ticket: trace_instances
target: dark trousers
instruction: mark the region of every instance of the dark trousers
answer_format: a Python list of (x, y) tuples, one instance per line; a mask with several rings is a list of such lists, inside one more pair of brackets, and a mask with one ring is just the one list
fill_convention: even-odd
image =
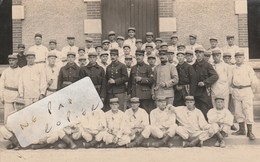
[(203, 95), (197, 96), (194, 97), (195, 101), (195, 104), (196, 108), (200, 109), (202, 112), (206, 120), (207, 120), (207, 113), (209, 110), (209, 109), (213, 108), (211, 97), (211, 95), (210, 97), (206, 91), (203, 93), (201, 94)]
[(140, 107), (146, 110), (146, 111), (149, 115), (151, 111), (156, 108), (156, 106), (153, 100), (151, 99), (140, 99)]
[(174, 95), (174, 99), (173, 106), (185, 106), (185, 97), (182, 91), (175, 90)]

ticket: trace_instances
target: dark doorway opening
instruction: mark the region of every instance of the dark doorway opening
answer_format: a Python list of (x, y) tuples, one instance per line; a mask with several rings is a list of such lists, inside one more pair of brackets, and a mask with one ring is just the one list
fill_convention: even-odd
[(260, 59), (260, 1), (258, 0), (248, 0), (248, 30), (249, 48), (249, 58), (252, 59)]
[(10, 0), (0, 0), (0, 64), (7, 64), (8, 62), (7, 58), (9, 54), (13, 53), (12, 52), (12, 1)]
[(127, 39), (127, 27), (136, 27), (136, 38), (139, 38), (145, 40), (145, 32), (154, 32), (154, 38), (159, 36), (159, 25), (158, 4), (158, 0), (101, 0), (102, 22), (102, 39), (107, 39), (107, 33), (112, 30), (116, 32), (117, 35), (125, 36)]

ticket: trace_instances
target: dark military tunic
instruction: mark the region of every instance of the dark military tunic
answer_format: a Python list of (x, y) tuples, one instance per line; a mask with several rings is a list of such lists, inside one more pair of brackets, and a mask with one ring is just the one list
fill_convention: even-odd
[[(153, 73), (151, 66), (148, 65), (143, 62), (142, 63), (138, 63), (134, 66), (131, 69), (127, 91), (131, 96), (132, 97), (138, 97), (140, 100), (140, 107), (144, 108), (148, 113), (155, 107), (153, 103), (151, 92), (151, 89), (154, 82)], [(141, 81), (136, 81), (135, 77), (137, 77), (138, 76), (142, 78)]]
[(194, 96), (195, 98), (195, 106), (202, 111), (205, 117), (209, 109), (213, 108), (212, 104), (210, 90), (211, 85), (215, 83), (218, 79), (219, 78), (217, 73), (214, 69), (212, 65), (204, 60), (203, 60), (199, 62), (196, 59), (196, 62), (192, 65), (196, 71), (197, 83), (202, 82), (204, 82), (205, 86), (202, 87), (198, 86), (196, 88), (196, 92)]
[[(197, 84), (196, 74), (194, 69), (193, 66), (188, 64), (189, 63), (184, 62), (183, 64), (178, 64), (176, 67), (176, 68), (178, 72), (179, 80), (178, 84), (174, 87), (175, 91), (174, 90), (175, 95), (174, 102), (174, 106), (180, 106), (185, 105), (185, 96), (190, 95), (190, 96), (194, 96)], [(175, 87), (178, 86), (182, 88), (183, 89), (179, 90)]]
[(125, 84), (128, 80), (127, 68), (126, 67), (124, 64), (118, 61), (114, 62), (113, 62), (109, 65), (108, 66), (106, 70), (106, 79), (107, 81), (111, 78), (115, 80), (115, 84), (107, 84), (107, 92), (110, 94), (115, 94), (122, 93), (126, 92), (126, 88)]
[(23, 53), (22, 55), (18, 54), (17, 56), (18, 60), (17, 65), (22, 68), (23, 67), (27, 65), (27, 62), (26, 57)]
[(87, 76), (90, 77), (97, 91), (101, 98), (105, 98), (106, 94), (106, 83), (105, 72), (103, 68), (96, 63), (95, 65), (87, 64), (89, 65), (80, 68), (80, 78), (83, 78)]
[[(152, 85), (154, 82), (153, 77), (153, 73), (151, 67), (143, 62), (142, 63), (138, 63), (134, 66), (131, 69), (128, 86), (128, 94), (130, 94), (132, 98), (133, 97), (137, 97), (140, 99), (151, 99), (151, 89)], [(136, 76), (142, 77), (142, 80), (137, 82), (135, 79)]]
[(58, 78), (58, 82), (57, 89), (59, 90), (79, 80), (80, 78), (79, 74), (80, 70), (80, 68), (76, 63), (70, 64), (67, 63), (66, 65), (61, 68), (59, 74)]

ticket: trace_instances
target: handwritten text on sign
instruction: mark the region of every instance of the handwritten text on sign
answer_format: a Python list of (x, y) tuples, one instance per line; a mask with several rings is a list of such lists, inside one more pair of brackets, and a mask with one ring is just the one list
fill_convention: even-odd
[(41, 139), (62, 128), (78, 121), (78, 119), (83, 116), (87, 113), (96, 109), (99, 109), (103, 107), (103, 104), (92, 82), (89, 77), (87, 77), (75, 83), (27, 107), (9, 116), (7, 121), (7, 125), (15, 134), (18, 140), (22, 147), (25, 147), (31, 144), (36, 143)]

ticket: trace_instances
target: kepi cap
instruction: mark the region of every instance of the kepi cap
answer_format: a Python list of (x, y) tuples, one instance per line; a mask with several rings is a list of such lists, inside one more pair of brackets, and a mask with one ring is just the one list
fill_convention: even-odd
[(28, 51), (26, 54), (26, 56), (35, 56), (35, 52), (33, 51)]
[(17, 56), (18, 55), (11, 54), (9, 56), (8, 54), (8, 59), (18, 59)]
[(111, 49), (110, 51), (110, 55), (118, 55), (119, 53), (118, 54), (118, 49)]
[(68, 51), (70, 52), (67, 52), (67, 56), (71, 55), (76, 56), (76, 53), (72, 51)]
[(37, 34), (36, 32), (35, 37), (39, 37), (42, 38), (42, 34), (38, 33)]
[(18, 48), (25, 48), (25, 45), (23, 44), (18, 44)]
[(144, 55), (145, 51), (143, 50), (136, 50), (135, 53), (135, 55)]
[(133, 103), (139, 103), (140, 102), (139, 99), (140, 98), (134, 97), (130, 99), (130, 102)]
[(191, 100), (194, 101), (194, 96), (186, 96), (185, 98), (186, 102), (187, 100)]
[(48, 54), (48, 58), (51, 57), (56, 57), (57, 59), (57, 57), (56, 53), (52, 52), (49, 52)]
[(109, 101), (109, 103), (119, 103), (119, 99), (117, 98), (111, 98)]
[(108, 34), (108, 36), (117, 34), (113, 31), (109, 31)]

